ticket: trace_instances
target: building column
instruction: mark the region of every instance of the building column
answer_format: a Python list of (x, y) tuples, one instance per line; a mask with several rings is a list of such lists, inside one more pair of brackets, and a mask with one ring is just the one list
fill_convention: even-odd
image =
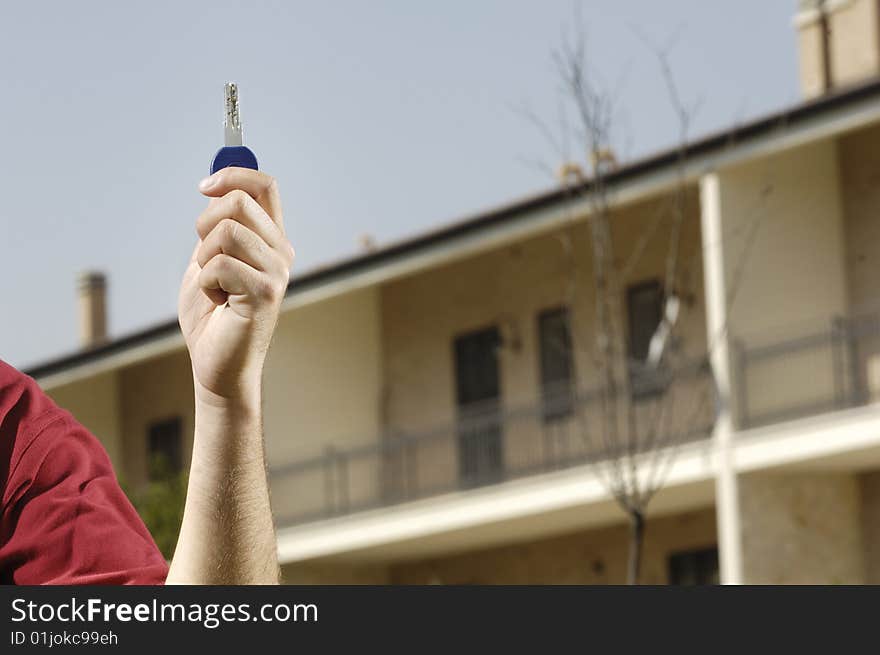
[(733, 459), (733, 438), (734, 428), (732, 414), (730, 345), (727, 330), (727, 298), (724, 262), (724, 245), (722, 239), (721, 184), (717, 172), (701, 177), (700, 184), (702, 241), (705, 285), (708, 352), (718, 394), (718, 413), (712, 436), (716, 481), (716, 513), (721, 584), (739, 584), (743, 583), (741, 530), (737, 475)]

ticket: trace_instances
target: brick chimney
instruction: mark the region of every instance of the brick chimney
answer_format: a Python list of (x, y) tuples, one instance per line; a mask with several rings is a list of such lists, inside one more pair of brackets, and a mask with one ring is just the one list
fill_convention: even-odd
[(77, 282), (80, 344), (82, 348), (90, 348), (101, 344), (107, 340), (106, 291), (106, 278), (104, 274), (96, 271), (86, 271), (79, 274)]
[(798, 35), (800, 74), (802, 92), (806, 98), (817, 97), (837, 89), (865, 81), (880, 74), (880, 0), (798, 0), (798, 13), (794, 20)]

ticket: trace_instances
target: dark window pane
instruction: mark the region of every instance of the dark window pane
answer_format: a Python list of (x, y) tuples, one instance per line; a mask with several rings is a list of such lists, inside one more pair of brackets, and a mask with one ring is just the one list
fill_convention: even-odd
[(630, 357), (640, 362), (644, 362), (647, 358), (651, 340), (660, 322), (662, 314), (663, 295), (659, 281), (653, 281), (629, 287), (627, 293), (627, 304), (629, 323), (629, 329)]
[(543, 415), (545, 421), (550, 421), (568, 416), (572, 413), (573, 370), (571, 337), (568, 309), (562, 308), (541, 313), (538, 320), (538, 329)]
[(455, 342), (456, 383), (457, 403), (460, 407), (498, 398), (499, 393), (499, 380), (497, 360), (497, 350), (500, 344), (500, 337), (497, 328), (490, 328), (458, 337)]
[(181, 472), (182, 468), (182, 422), (179, 416), (174, 418), (157, 422), (150, 425), (148, 433), (148, 450), (150, 473), (150, 479), (160, 478), (169, 474)]
[(456, 391), (458, 414), (459, 471), (462, 483), (469, 487), (496, 481), (500, 475), (502, 463), (502, 434), (499, 412), (499, 375), (497, 353), (501, 338), (496, 327), (457, 337), (454, 344), (455, 358)]
[(669, 557), (668, 564), (669, 583), (673, 585), (716, 585), (720, 583), (718, 554), (717, 547), (709, 548), (673, 554)]
[(663, 391), (663, 379), (657, 370), (648, 370), (643, 366), (647, 359), (651, 341), (661, 321), (664, 300), (661, 283), (655, 280), (628, 287), (627, 293), (627, 304), (630, 366), (630, 379), (633, 397), (638, 398), (651, 396)]

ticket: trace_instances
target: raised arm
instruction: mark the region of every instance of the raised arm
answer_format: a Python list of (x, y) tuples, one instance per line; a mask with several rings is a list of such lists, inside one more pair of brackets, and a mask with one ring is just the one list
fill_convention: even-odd
[(225, 168), (203, 181), (198, 188), (211, 199), (195, 225), (200, 238), (182, 282), (179, 300), (179, 320), (191, 358), (195, 390), (195, 431), (192, 462), (182, 527), (166, 583), (173, 584), (275, 584), (279, 579), (275, 536), (269, 502), (262, 429), (261, 388), (263, 365), (287, 284), (294, 253), (285, 234), (280, 199), (274, 179), (261, 172), (239, 168)]

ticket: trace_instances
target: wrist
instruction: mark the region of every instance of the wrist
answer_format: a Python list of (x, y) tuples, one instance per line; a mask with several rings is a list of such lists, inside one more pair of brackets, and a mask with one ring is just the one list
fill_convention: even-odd
[(232, 389), (219, 393), (206, 387), (194, 377), (194, 392), (196, 411), (196, 415), (223, 417), (227, 420), (238, 419), (245, 421), (259, 419), (261, 413), (262, 391), (262, 382), (260, 376), (255, 376), (251, 379), (242, 381)]
[(262, 419), (259, 382), (237, 394), (221, 395), (195, 383), (195, 426), (191, 470), (190, 484), (207, 485), (208, 489), (216, 487), (232, 470), (255, 457), (263, 462)]

